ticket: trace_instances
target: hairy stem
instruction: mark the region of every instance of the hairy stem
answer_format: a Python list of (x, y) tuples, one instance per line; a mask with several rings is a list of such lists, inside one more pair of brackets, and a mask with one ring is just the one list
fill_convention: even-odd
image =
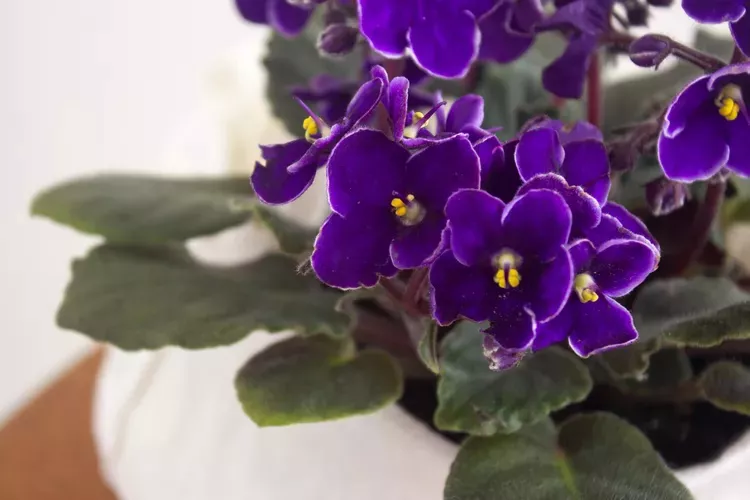
[(598, 128), (601, 124), (601, 106), (602, 100), (601, 71), (600, 56), (597, 51), (592, 54), (587, 74), (587, 120)]

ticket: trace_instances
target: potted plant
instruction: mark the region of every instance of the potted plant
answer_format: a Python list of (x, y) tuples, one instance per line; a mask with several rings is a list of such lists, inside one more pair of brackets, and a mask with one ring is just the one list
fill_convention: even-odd
[[(447, 499), (534, 498), (690, 498), (690, 492), (671, 474), (673, 469), (713, 460), (747, 428), (750, 404), (748, 275), (725, 251), (726, 229), (749, 218), (746, 177), (750, 172), (750, 120), (744, 98), (750, 94), (750, 44), (744, 3), (682, 2), (697, 23), (728, 23), (734, 37), (730, 48), (706, 38), (690, 48), (663, 35), (632, 36), (629, 28), (645, 24), (649, 9), (671, 2), (557, 1), (543, 9), (538, 1), (487, 0), (443, 2), (237, 0), (238, 10), (247, 20), (275, 27), (265, 62), (269, 75), (268, 97), (276, 114), (299, 139), (261, 147), (264, 159), (247, 178), (177, 179), (107, 175), (78, 179), (43, 192), (34, 200), (32, 212), (106, 240), (73, 266), (73, 276), (58, 314), (58, 324), (129, 351), (170, 346), (198, 349), (237, 343), (254, 330), (295, 332), (239, 365), (234, 387), (244, 411), (258, 427), (306, 424), (371, 413), (396, 403), (461, 446), (444, 485)], [(185, 249), (185, 241), (235, 227), (253, 219), (275, 234), (279, 249), (247, 264), (217, 267), (200, 262)], [(330, 213), (319, 229), (309, 230), (272, 207), (292, 202), (308, 189), (320, 168), (325, 170)], [(652, 77), (604, 88), (601, 77), (611, 59), (626, 56), (636, 65), (658, 69)], [(659, 68), (668, 57), (682, 61), (672, 69)]]

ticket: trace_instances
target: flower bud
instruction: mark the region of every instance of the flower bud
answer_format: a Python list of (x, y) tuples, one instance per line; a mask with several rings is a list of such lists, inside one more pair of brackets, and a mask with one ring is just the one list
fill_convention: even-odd
[(349, 26), (345, 24), (331, 24), (322, 31), (319, 37), (317, 47), (323, 54), (336, 56), (347, 54), (353, 50), (357, 42), (359, 31), (356, 27)]
[(627, 5), (627, 17), (628, 21), (631, 26), (646, 26), (649, 15), (648, 6), (641, 3), (634, 2)]
[(629, 48), (629, 55), (634, 64), (643, 67), (658, 67), (671, 52), (671, 48), (668, 41), (657, 35), (645, 35), (632, 42)]
[(687, 185), (662, 177), (651, 182), (646, 185), (646, 201), (652, 213), (656, 216), (663, 216), (675, 211), (684, 206), (686, 200), (689, 199), (690, 193)]

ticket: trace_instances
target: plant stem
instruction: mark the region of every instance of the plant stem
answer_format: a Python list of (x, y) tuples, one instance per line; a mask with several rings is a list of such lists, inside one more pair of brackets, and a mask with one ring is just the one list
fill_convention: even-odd
[(600, 56), (597, 50), (592, 54), (591, 59), (587, 73), (587, 120), (596, 127), (600, 127), (601, 123), (601, 71)]
[(391, 279), (381, 278), (379, 281), (379, 285), (387, 292), (396, 305), (412, 316), (420, 317), (425, 315), (424, 311), (420, 309), (418, 301), (408, 300), (405, 292), (401, 286)]
[(744, 54), (739, 48), (739, 47), (735, 45), (732, 56), (731, 61), (732, 64), (746, 62), (748, 59)]
[(379, 347), (397, 356), (414, 357), (414, 350), (411, 343), (408, 332), (402, 323), (383, 315), (378, 314), (364, 309), (358, 308), (356, 311), (356, 325), (353, 331), (353, 335), (356, 340), (362, 343)]
[(484, 69), (484, 67), (482, 63), (476, 61), (472, 63), (466, 75), (462, 80), (463, 88), (466, 93), (474, 93), (477, 89), (481, 81), (482, 76)]
[[(668, 45), (670, 54), (695, 65), (707, 72), (713, 72), (725, 66), (725, 62), (711, 55), (685, 45), (674, 40), (667, 36), (652, 34), (651, 36), (664, 42)], [(631, 44), (638, 38), (630, 34), (613, 30), (604, 34), (600, 39), (601, 44), (610, 46), (616, 49), (620, 52), (627, 53)]]
[(428, 278), (428, 268), (419, 268), (413, 272), (408, 281), (406, 287), (403, 297), (403, 301), (408, 309), (419, 311), (419, 316), (425, 315), (425, 311), (420, 308), (420, 304), (426, 282)]

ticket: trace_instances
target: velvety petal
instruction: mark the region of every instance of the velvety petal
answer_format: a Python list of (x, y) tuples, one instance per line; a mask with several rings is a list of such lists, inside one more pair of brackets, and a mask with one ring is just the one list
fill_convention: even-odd
[(451, 0), (454, 5), (455, 3), (455, 7), (461, 10), (465, 10), (471, 12), (476, 18), (480, 18), (489, 12), (498, 2), (498, 0)]
[(385, 55), (393, 57), (402, 55), (408, 46), (407, 39), (407, 34), (415, 16), (418, 0), (358, 0), (360, 25), (361, 32), (370, 43), (373, 48)]
[(535, 352), (567, 339), (573, 329), (576, 309), (572, 301), (578, 301), (577, 297), (571, 296), (563, 308), (558, 315), (546, 322), (538, 323), (536, 330), (536, 336), (532, 347)]
[(505, 157), (501, 142), (495, 135), (490, 135), (481, 139), (472, 145), (479, 159), (481, 175), (483, 182), (495, 166), (495, 163), (500, 164), (504, 163)]
[(251, 22), (262, 24), (268, 24), (268, 5), (271, 0), (235, 0), (236, 7), (242, 17)]
[(266, 165), (256, 163), (251, 179), (251, 183), (258, 198), (265, 203), (272, 205), (288, 203), (300, 196), (313, 182), (319, 164), (311, 163), (294, 173), (288, 173), (288, 166), (300, 159), (311, 146), (305, 139), (298, 139), (282, 145), (268, 146), (262, 147), (263, 156), (266, 160)]
[(466, 134), (471, 142), (474, 143), (486, 137), (493, 135), (493, 133), (474, 125), (467, 125), (460, 129), (460, 133)]
[(378, 78), (374, 78), (362, 85), (353, 97), (347, 109), (345, 126), (349, 127), (347, 131), (369, 117), (379, 103), (385, 87), (384, 83)]
[(458, 192), (450, 197), (446, 205), (445, 212), (448, 219), (448, 226), (451, 231), (451, 248), (456, 259), (464, 265), (473, 265), (480, 262), (489, 262), (493, 254), (502, 249), (499, 246), (502, 240), (502, 216), (505, 205), (502, 201), (482, 191), (476, 190), (464, 190)]
[(445, 78), (460, 78), (466, 74), (472, 61), (476, 58), (480, 34), (474, 18), (468, 11), (456, 11), (446, 8), (448, 4), (441, 2), (423, 2), (421, 15), (414, 21), (408, 35), (414, 58), (419, 65), (427, 71), (437, 76)]
[(673, 100), (670, 104), (665, 115), (662, 133), (668, 137), (671, 138), (680, 133), (686, 126), (693, 114), (707, 102), (713, 100), (711, 93), (708, 87), (709, 76), (701, 76), (687, 85)]
[(573, 287), (573, 267), (571, 258), (566, 249), (560, 247), (551, 262), (535, 264), (536, 268), (531, 268), (531, 272), (525, 271), (531, 266), (523, 266), (522, 281), (522, 286), (527, 303), (526, 307), (533, 312), (537, 321), (542, 322), (550, 319), (559, 313), (567, 301)]
[(716, 24), (731, 21), (735, 21), (741, 17), (745, 12), (745, 8), (746, 0), (682, 0), (682, 6), (685, 11), (690, 17), (699, 22)]
[(327, 285), (343, 289), (350, 289), (375, 286), (380, 276), (391, 277), (397, 272), (390, 259), (389, 246), (396, 233), (398, 223), (389, 211), (377, 212), (359, 210), (348, 215), (346, 219), (334, 213), (324, 222), (316, 239), (311, 259), (312, 267), (319, 279)]
[(609, 162), (607, 152), (603, 143), (593, 140), (585, 140), (568, 143), (565, 147), (565, 158), (560, 171), (569, 184), (575, 186), (580, 186), (601, 204), (605, 203), (610, 189)]
[(658, 141), (658, 157), (665, 174), (669, 179), (686, 182), (692, 182), (698, 180), (705, 180), (713, 176), (726, 164), (730, 152), (726, 137), (727, 131), (727, 121), (719, 115), (712, 103), (707, 104), (713, 108), (704, 112), (697, 111), (682, 131), (671, 139), (662, 131)]
[(572, 225), (572, 218), (571, 211), (564, 199), (560, 194), (550, 190), (542, 189), (531, 191), (514, 199), (506, 208), (503, 214), (502, 227), (504, 239), (512, 249), (519, 253), (524, 258), (535, 258), (542, 261), (551, 259), (558, 255), (560, 247), (567, 243)]
[(498, 155), (498, 162), (493, 160), (490, 169), (483, 174), (482, 189), (486, 191), (493, 196), (500, 199), (506, 203), (512, 200), (523, 183), (515, 163), (515, 153), (518, 142), (517, 140), (511, 140), (503, 145), (502, 151), (503, 161), (499, 161), (499, 152)]
[(283, 34), (289, 36), (294, 36), (300, 33), (304, 28), (308, 20), (312, 14), (312, 8), (300, 7), (291, 4), (285, 0), (268, 0), (268, 23), (278, 31)]
[(489, 327), (483, 330), (484, 333), (491, 336), (499, 345), (503, 349), (511, 351), (521, 351), (529, 348), (534, 340), (536, 327), (536, 321), (531, 313), (518, 306), (514, 303), (510, 303), (501, 309), (496, 309), (492, 317)]
[(526, 132), (521, 137), (515, 151), (515, 160), (521, 179), (527, 181), (536, 175), (548, 173), (557, 173), (562, 165), (566, 154), (560, 142), (557, 131), (547, 128), (538, 128)]
[(459, 98), (453, 103), (447, 116), (445, 131), (457, 133), (467, 126), (472, 126), (481, 127), (484, 117), (484, 101), (481, 96), (473, 94), (468, 94)]
[(737, 46), (746, 56), (750, 57), (750, 14), (746, 14), (736, 21), (730, 24), (730, 30)]
[(434, 103), (433, 101), (434, 114), (436, 122), (436, 128), (438, 135), (446, 130), (447, 115), (447, 111), (446, 106), (439, 104), (444, 102), (442, 92), (438, 90), (434, 94)]
[(422, 204), (429, 210), (442, 213), (449, 197), (459, 189), (478, 188), (480, 184), (480, 170), (479, 159), (467, 138), (459, 135), (437, 142), (412, 156), (406, 164), (406, 188), (415, 196), (417, 201)]
[(581, 0), (563, 3), (557, 2), (557, 7), (552, 15), (537, 26), (540, 31), (557, 30), (567, 31), (571, 28), (587, 35), (596, 36), (608, 28), (609, 16), (615, 0)]
[(619, 297), (629, 293), (645, 280), (650, 273), (655, 270), (658, 257), (650, 244), (635, 240), (612, 240), (597, 249), (597, 253), (591, 263), (589, 271), (599, 289), (608, 296)]
[(570, 256), (574, 273), (577, 274), (588, 271), (589, 266), (596, 254), (596, 249), (594, 245), (591, 241), (583, 239), (579, 239), (568, 245), (568, 252)]
[(660, 248), (658, 241), (653, 237), (642, 220), (637, 217), (624, 207), (613, 202), (609, 202), (602, 207), (602, 213), (607, 214), (618, 220), (622, 227), (635, 234), (644, 238), (653, 245), (658, 252)]
[(429, 214), (418, 224), (408, 227), (403, 227), (392, 243), (390, 249), (391, 258), (395, 266), (400, 269), (408, 269), (421, 267), (437, 257), (436, 253), (440, 250), (441, 236), (446, 224), (446, 218), (441, 214)]
[(582, 357), (586, 357), (614, 347), (626, 345), (635, 341), (638, 337), (631, 315), (623, 306), (603, 294), (596, 302), (582, 303), (578, 300), (572, 300), (575, 310), (575, 323), (569, 338), (569, 345), (575, 353)]
[(406, 124), (408, 109), (409, 80), (403, 77), (396, 77), (390, 83), (388, 92), (389, 98), (387, 107), (389, 116), (392, 122), (392, 130), (395, 140), (400, 139), (403, 135)]
[(511, 16), (515, 7), (513, 2), (505, 2), (478, 23), (481, 33), (481, 42), (479, 54), (480, 59), (490, 60), (500, 63), (509, 63), (521, 57), (534, 44), (534, 35), (531, 31), (525, 32), (510, 29)]
[(480, 266), (467, 267), (458, 262), (450, 251), (446, 251), (439, 256), (431, 266), (429, 274), (431, 289), (430, 295), (433, 315), (436, 321), (442, 325), (450, 324), (461, 316), (477, 322), (484, 321), (490, 317), (497, 293), (498, 287), (493, 281), (492, 269), (488, 266), (484, 267)]
[(563, 146), (571, 142), (590, 139), (592, 140), (603, 141), (603, 136), (600, 130), (594, 125), (585, 121), (577, 121), (572, 124), (567, 124), (559, 120), (547, 119), (537, 124), (534, 128), (551, 128), (557, 132), (559, 139)]
[(345, 137), (334, 149), (328, 163), (328, 190), (329, 200), (332, 210), (344, 216), (361, 205), (390, 211), (390, 204), (395, 192), (404, 195), (406, 168), (406, 163), (409, 158), (408, 151), (386, 137), (382, 132), (366, 129), (361, 129)]
[(600, 223), (593, 228), (585, 231), (583, 236), (590, 241), (598, 248), (611, 240), (628, 239), (636, 239), (641, 238), (630, 231), (623, 227), (623, 225), (613, 216), (603, 213)]
[(745, 116), (741, 115), (735, 120), (727, 124), (729, 135), (729, 140), (728, 140), (730, 152), (727, 162), (727, 167), (739, 174), (746, 177), (750, 176), (750, 124)]
[(518, 191), (519, 196), (535, 189), (548, 189), (557, 192), (562, 195), (571, 211), (572, 221), (571, 234), (576, 235), (581, 235), (586, 230), (595, 226), (600, 222), (601, 216), (601, 211), (598, 201), (584, 191), (580, 186), (569, 186), (563, 177), (557, 174), (552, 173), (538, 175), (534, 177), (521, 187)]
[(572, 37), (562, 55), (543, 70), (542, 81), (544, 88), (558, 97), (569, 99), (578, 99), (582, 96), (585, 78), (590, 62), (590, 57), (597, 47), (598, 36), (578, 34)]

